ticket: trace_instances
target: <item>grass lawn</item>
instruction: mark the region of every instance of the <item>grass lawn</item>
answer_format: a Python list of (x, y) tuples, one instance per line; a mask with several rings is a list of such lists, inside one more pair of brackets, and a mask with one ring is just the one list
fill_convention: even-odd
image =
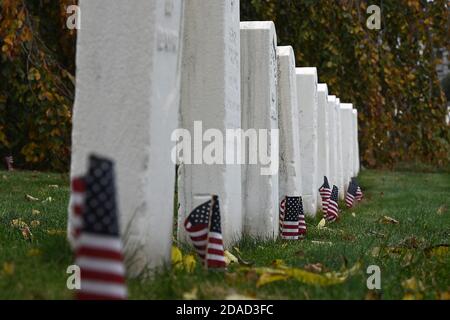
[[(448, 297), (450, 293), (450, 259), (449, 246), (431, 251), (430, 247), (450, 243), (450, 173), (391, 172), (366, 170), (362, 172), (359, 179), (366, 197), (361, 204), (350, 210), (343, 210), (340, 221), (323, 229), (316, 228), (320, 218), (308, 220), (308, 233), (305, 240), (295, 242), (244, 240), (237, 244), (243, 260), (253, 262), (254, 267), (271, 267), (276, 259), (287, 266), (311, 270), (311, 265), (316, 264), (316, 272), (341, 271), (349, 268), (359, 262), (362, 267), (342, 283), (329, 286), (305, 283), (292, 279), (273, 282), (257, 288), (258, 274), (251, 268), (245, 271), (238, 264), (230, 265), (228, 272), (206, 272), (198, 264), (193, 272), (160, 270), (153, 279), (129, 281), (130, 299), (181, 299), (188, 296), (200, 299), (222, 299), (233, 294), (257, 298), (290, 299), (362, 299), (367, 298), (400, 299), (405, 297), (431, 299)], [(73, 293), (66, 288), (66, 268), (73, 263), (73, 257), (65, 237), (68, 196), (68, 179), (67, 175), (27, 172), (0, 172), (0, 299), (70, 299)], [(378, 265), (381, 269), (381, 290), (372, 292), (366, 288), (367, 270), (368, 265)], [(29, 226), (32, 236), (21, 231), (24, 222)], [(384, 215), (399, 221), (395, 224), (382, 219)], [(184, 248), (183, 254), (190, 253)]]

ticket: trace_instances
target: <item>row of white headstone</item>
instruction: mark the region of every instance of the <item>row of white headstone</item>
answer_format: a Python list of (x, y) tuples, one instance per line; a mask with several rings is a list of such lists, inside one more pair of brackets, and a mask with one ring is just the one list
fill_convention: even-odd
[(313, 216), (320, 205), (318, 190), (324, 175), (343, 192), (351, 177), (358, 175), (359, 165), (356, 110), (328, 93), (326, 84), (319, 84), (316, 68), (295, 68), (295, 56), (292, 47), (279, 47), (273, 22), (239, 22), (239, 0), (136, 0), (131, 3), (120, 0), (80, 0), (81, 28), (78, 34), (76, 99), (74, 108), (71, 175), (85, 173), (88, 154), (95, 153), (115, 160), (122, 229), (130, 274), (136, 275), (146, 268), (160, 266), (169, 261), (172, 241), (175, 171), (171, 156), (173, 144), (169, 139), (178, 126), (193, 131), (193, 121), (202, 121), (203, 131), (212, 128), (224, 131), (228, 129), (280, 129), (279, 174), (260, 175), (260, 165), (180, 165), (178, 176), (178, 238), (185, 241), (183, 222), (189, 212), (213, 194), (219, 195), (225, 244), (229, 245), (245, 234), (267, 238), (277, 237), (279, 200), (286, 195), (302, 195), (306, 212)]

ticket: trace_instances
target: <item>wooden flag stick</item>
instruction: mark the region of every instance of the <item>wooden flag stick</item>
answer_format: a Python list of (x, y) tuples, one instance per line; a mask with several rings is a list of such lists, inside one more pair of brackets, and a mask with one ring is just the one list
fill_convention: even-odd
[(208, 269), (208, 261), (207, 256), (208, 252), (209, 238), (212, 220), (212, 216), (213, 208), (214, 208), (217, 196), (218, 195), (212, 195), (211, 204), (209, 212), (208, 229), (207, 237), (206, 241), (205, 258), (205, 269)]

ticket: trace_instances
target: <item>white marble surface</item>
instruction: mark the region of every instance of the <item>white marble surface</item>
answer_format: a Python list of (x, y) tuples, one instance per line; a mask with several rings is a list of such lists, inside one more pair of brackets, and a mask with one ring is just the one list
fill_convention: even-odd
[[(241, 98), (242, 116), (242, 129), (278, 129), (277, 64), (277, 40), (274, 22), (263, 22), (241, 22), (240, 26), (241, 34), (241, 78), (242, 94)], [(257, 163), (243, 166), (242, 184), (243, 192), (244, 220), (244, 232), (250, 235), (265, 238), (272, 238), (278, 235), (279, 212), (278, 195), (278, 173), (267, 175), (261, 175), (261, 165)]]
[(81, 28), (78, 32), (76, 64), (77, 64), (76, 95), (73, 120), (71, 176), (77, 176), (86, 173), (88, 156), (93, 153), (110, 158), (115, 162), (120, 223), (123, 236), (129, 275), (135, 276), (145, 268), (153, 268), (170, 262), (173, 220), (173, 205), (175, 166), (171, 160), (171, 150), (170, 135), (177, 126), (179, 101), (180, 66), (179, 61), (181, 50), (180, 39), (183, 1), (174, 0), (169, 8), (164, 0), (136, 0), (131, 3), (120, 0), (80, 0), (81, 18)]

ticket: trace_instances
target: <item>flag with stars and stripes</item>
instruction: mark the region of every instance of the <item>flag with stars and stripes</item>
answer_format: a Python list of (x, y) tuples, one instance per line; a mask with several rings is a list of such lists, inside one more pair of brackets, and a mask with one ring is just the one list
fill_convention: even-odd
[(326, 219), (329, 223), (330, 222), (336, 221), (339, 217), (338, 198), (338, 187), (334, 185), (331, 194), (328, 204), (327, 211)]
[(352, 178), (352, 179), (355, 183), (357, 186), (356, 192), (356, 196), (355, 197), (357, 201), (361, 201), (363, 197), (363, 195), (361, 187), (360, 187), (358, 182), (356, 178)]
[(320, 188), (319, 189), (319, 193), (321, 197), (322, 201), (322, 208), (325, 218), (327, 211), (328, 201), (331, 195), (331, 189), (328, 180), (326, 176), (324, 176), (324, 182)]
[(345, 198), (345, 203), (348, 208), (350, 208), (353, 206), (355, 198), (356, 198), (357, 187), (358, 187), (354, 180), (352, 179), (348, 187), (348, 189)]
[(81, 273), (81, 287), (77, 294), (77, 299), (86, 300), (119, 300), (126, 299), (127, 295), (125, 276), (125, 267), (123, 262), (122, 243), (120, 236), (116, 197), (116, 191), (113, 161), (95, 156), (90, 156), (88, 174), (83, 178), (77, 178), (73, 180), (72, 187), (74, 194), (72, 194), (72, 204), (75, 211), (80, 212), (81, 222), (74, 230), (79, 229), (75, 244), (76, 265), (80, 267)]
[(71, 190), (69, 206), (69, 238), (72, 242), (73, 247), (76, 248), (76, 242), (80, 234), (82, 226), (82, 216), (84, 208), (85, 186), (85, 182), (83, 177), (74, 177), (71, 182)]
[(361, 201), (363, 198), (363, 194), (360, 186), (358, 184), (356, 192), (356, 199), (357, 201)]
[(304, 210), (303, 208), (302, 197), (299, 197), (299, 206), (300, 210), (299, 215), (299, 237), (302, 238), (306, 235), (307, 229), (305, 218)]
[(302, 201), (301, 197), (297, 196), (286, 196), (280, 203), (280, 214), (279, 218), (280, 230), (280, 234), (282, 239), (296, 240), (302, 237), (306, 234), (306, 224), (303, 209)]
[(220, 208), (218, 196), (214, 195), (212, 199), (200, 205), (192, 211), (186, 219), (184, 224), (186, 230), (190, 237), (195, 249), (207, 268), (226, 268), (224, 253), (223, 240), (221, 230), (221, 223)]

